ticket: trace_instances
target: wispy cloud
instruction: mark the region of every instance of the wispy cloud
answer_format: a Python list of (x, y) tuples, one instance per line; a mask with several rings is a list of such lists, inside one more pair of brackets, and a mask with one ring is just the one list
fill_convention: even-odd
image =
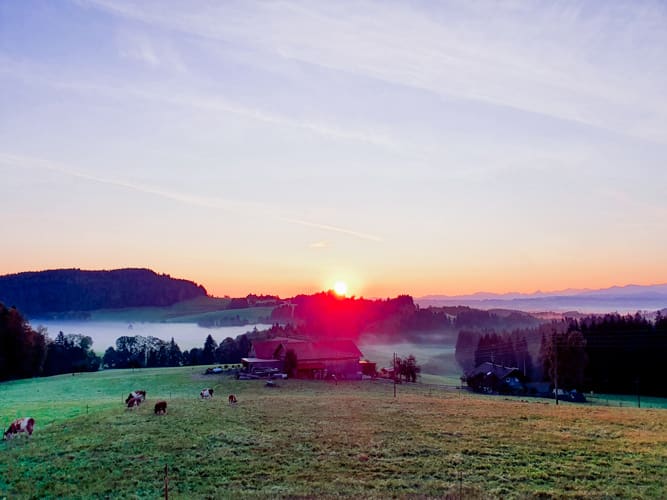
[(253, 214), (263, 217), (270, 217), (276, 220), (292, 224), (350, 236), (360, 239), (379, 242), (383, 240), (378, 236), (333, 225), (275, 215), (280, 212), (277, 208), (255, 203), (234, 201), (216, 197), (203, 196), (196, 194), (186, 193), (112, 177), (91, 174), (83, 170), (70, 167), (53, 161), (0, 152), (0, 163), (13, 168), (45, 170), (67, 176), (157, 196), (194, 206), (229, 211), (242, 214)]
[(179, 73), (185, 73), (187, 70), (186, 66), (181, 57), (171, 44), (161, 39), (156, 40), (155, 37), (149, 37), (143, 34), (123, 30), (116, 35), (116, 43), (120, 57), (126, 59), (136, 61), (151, 68), (167, 69)]
[(667, 83), (667, 68), (655, 62), (667, 59), (666, 9), (663, 4), (647, 1), (629, 7), (604, 3), (591, 7), (580, 2), (567, 2), (543, 6), (536, 4), (499, 4), (495, 2), (446, 2), (437, 4), (301, 2), (297, 1), (196, 4), (184, 12), (179, 6), (115, 0), (90, 0), (85, 3), (133, 20), (199, 37), (237, 43), (278, 56), (429, 92), (447, 99), (467, 99), (578, 123), (618, 133), (664, 143), (667, 136), (667, 107), (662, 96)]
[[(121, 100), (138, 99), (209, 112), (223, 112), (269, 124), (283, 126), (308, 132), (335, 140), (362, 143), (396, 150), (399, 146), (394, 139), (380, 133), (353, 126), (342, 127), (311, 119), (293, 117), (240, 103), (229, 99), (222, 95), (199, 90), (193, 85), (175, 89), (159, 82), (144, 83), (138, 82), (127, 83), (122, 81), (114, 82), (108, 78), (103, 82), (87, 76), (54, 75), (50, 69), (30, 62), (13, 60), (0, 54), (0, 74), (20, 79), (30, 84), (48, 85), (59, 89), (96, 94), (107, 98)], [(144, 48), (132, 56), (143, 59), (148, 65), (155, 58), (154, 63), (158, 65), (158, 59), (149, 48)]]

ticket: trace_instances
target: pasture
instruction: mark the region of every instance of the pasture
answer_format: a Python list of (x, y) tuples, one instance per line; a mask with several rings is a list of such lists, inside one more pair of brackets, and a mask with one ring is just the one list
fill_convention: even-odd
[[(664, 410), (588, 406), (474, 395), (425, 385), (399, 385), (395, 400), (391, 383), (381, 381), (339, 382), (285, 380), (276, 388), (266, 388), (261, 380), (237, 381), (226, 376), (203, 376), (203, 367), (112, 371), (0, 383), (0, 421), (4, 425), (17, 416), (34, 416), (37, 421), (34, 435), (0, 443), (0, 498), (157, 498), (164, 494), (164, 466), (169, 466), (169, 498), (286, 497), (329, 497), (398, 498), (411, 496), (481, 498), (545, 496), (667, 498), (667, 415)], [(149, 401), (135, 410), (125, 410), (122, 400), (132, 389), (147, 389)], [(167, 416), (153, 416), (153, 404), (160, 398), (169, 402)], [(213, 386), (216, 398), (205, 401), (198, 399), (200, 389)], [(236, 393), (239, 403), (229, 406), (226, 395)]]
[(219, 321), (224, 325), (232, 320), (245, 321), (250, 325), (261, 322), (270, 317), (273, 307), (256, 307), (240, 309), (227, 309), (231, 299), (211, 297), (199, 297), (191, 300), (179, 302), (171, 306), (161, 307), (143, 307), (112, 309), (103, 309), (90, 311), (89, 321), (142, 322), (195, 323), (202, 321)]

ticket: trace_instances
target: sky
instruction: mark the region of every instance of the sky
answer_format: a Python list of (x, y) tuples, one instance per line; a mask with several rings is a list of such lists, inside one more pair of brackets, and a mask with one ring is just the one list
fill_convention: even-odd
[(0, 0), (0, 213), (4, 222), (0, 248), (0, 274), (59, 268), (104, 269), (143, 267), (201, 283), (213, 295), (277, 294), (284, 297), (330, 289), (338, 280), (347, 283), (349, 295), (368, 296), (525, 292), (667, 282), (667, 4), (661, 1), (354, 1), (301, 1)]

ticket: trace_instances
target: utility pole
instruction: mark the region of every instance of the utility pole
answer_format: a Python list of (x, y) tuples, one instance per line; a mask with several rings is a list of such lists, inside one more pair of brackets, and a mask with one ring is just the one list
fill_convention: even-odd
[(555, 332), (553, 333), (552, 339), (555, 355), (555, 397), (556, 405), (558, 405), (558, 349), (558, 345)]
[(397, 376), (396, 369), (396, 354), (394, 351), (393, 356), (393, 393), (395, 399), (396, 397), (396, 374)]

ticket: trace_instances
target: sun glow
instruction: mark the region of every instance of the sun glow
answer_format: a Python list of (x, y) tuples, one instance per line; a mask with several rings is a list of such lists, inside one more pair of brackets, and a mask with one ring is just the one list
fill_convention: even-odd
[(341, 281), (337, 281), (334, 285), (333, 289), (336, 294), (340, 296), (344, 296), (348, 293), (348, 288), (346, 283)]

